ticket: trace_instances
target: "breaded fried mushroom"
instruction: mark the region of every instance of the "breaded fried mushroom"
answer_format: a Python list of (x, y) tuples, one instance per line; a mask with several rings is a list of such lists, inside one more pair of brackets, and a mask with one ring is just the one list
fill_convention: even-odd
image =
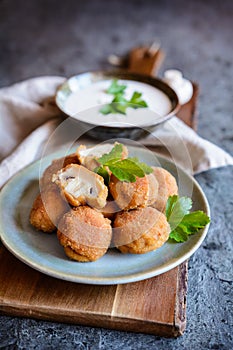
[(62, 215), (67, 212), (70, 208), (66, 201), (62, 198), (57, 186), (53, 184), (45, 189), (44, 191), (37, 196), (33, 204), (30, 214), (30, 223), (37, 229), (48, 233), (52, 232), (56, 230), (57, 224)]
[(176, 180), (174, 176), (169, 172), (163, 168), (159, 167), (152, 167), (153, 169), (153, 173), (152, 173), (156, 179), (158, 183), (158, 195), (156, 199), (152, 205), (153, 207), (162, 212), (165, 212), (166, 206), (167, 201), (169, 196), (176, 195), (178, 194), (178, 188)]
[(94, 208), (99, 209), (103, 208), (106, 204), (106, 200), (108, 195), (108, 188), (105, 186), (103, 178), (99, 175), (91, 171), (80, 165), (71, 164), (67, 166), (63, 169), (54, 174), (52, 179), (60, 188), (66, 198), (71, 205), (76, 206), (83, 205), (87, 204)]
[[(88, 169), (92, 171), (101, 164), (96, 160), (99, 158), (104, 154), (106, 154), (110, 152), (118, 143), (119, 145), (118, 141), (113, 144), (107, 143), (100, 144), (93, 147), (91, 147), (87, 148), (85, 145), (81, 145), (77, 148), (76, 153), (78, 159), (81, 165), (85, 166)], [(123, 148), (122, 155), (122, 159), (123, 159), (127, 158), (128, 154), (128, 150), (126, 146), (122, 144), (122, 150)]]
[(62, 245), (67, 256), (74, 260), (82, 262), (95, 261), (104, 255), (110, 245), (112, 234), (111, 222), (99, 212), (87, 206), (81, 206), (71, 210), (63, 216), (59, 223), (57, 236), (61, 245)]
[(152, 174), (146, 175), (142, 178), (137, 177), (136, 182), (127, 182), (118, 180), (114, 175), (111, 175), (109, 186), (110, 192), (119, 207), (124, 210), (134, 209), (138, 207), (144, 207), (149, 205), (153, 203), (157, 197), (158, 188), (158, 184), (154, 176)]
[(104, 216), (105, 217), (111, 220), (113, 219), (116, 213), (121, 211), (121, 210), (118, 206), (114, 200), (107, 200), (106, 204), (103, 208), (99, 210)]
[(143, 254), (157, 249), (165, 243), (169, 237), (170, 227), (164, 214), (160, 212), (154, 208), (150, 207), (142, 208), (129, 211), (124, 211), (116, 215), (113, 226), (113, 243), (122, 253)]
[(154, 174), (149, 174), (148, 176), (147, 174), (148, 184), (148, 197), (147, 201), (146, 206), (150, 206), (153, 202), (154, 203), (157, 198), (158, 194), (158, 190), (159, 186), (158, 182), (154, 176), (152, 175)]
[(74, 152), (73, 154), (68, 155), (65, 157), (53, 160), (51, 164), (46, 168), (40, 180), (40, 184), (41, 190), (48, 185), (50, 185), (52, 182), (52, 178), (55, 173), (70, 164), (79, 164), (79, 161), (77, 156)]

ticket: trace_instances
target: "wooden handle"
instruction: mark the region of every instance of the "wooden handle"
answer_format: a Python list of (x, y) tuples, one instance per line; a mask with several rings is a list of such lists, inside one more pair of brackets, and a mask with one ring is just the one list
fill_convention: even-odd
[[(129, 54), (128, 61), (128, 69), (130, 72), (144, 74), (154, 76), (156, 76), (161, 65), (165, 57), (164, 53), (161, 49), (157, 48), (153, 48), (153, 44), (151, 47), (138, 47), (131, 50)], [(189, 126), (195, 130), (197, 129), (197, 122), (196, 109), (198, 94), (198, 85), (193, 82), (193, 95), (190, 101), (183, 105), (182, 105), (180, 109), (176, 115), (179, 118)]]
[(153, 76), (156, 75), (163, 61), (165, 56), (164, 52), (161, 49), (155, 48), (151, 47), (138, 47), (131, 50), (129, 54), (128, 67), (129, 72), (144, 74)]

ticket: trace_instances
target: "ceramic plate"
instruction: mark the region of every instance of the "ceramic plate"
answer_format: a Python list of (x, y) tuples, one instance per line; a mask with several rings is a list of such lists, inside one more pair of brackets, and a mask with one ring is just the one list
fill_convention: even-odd
[[(122, 254), (115, 249), (110, 249), (105, 256), (95, 262), (89, 263), (79, 263), (68, 259), (57, 239), (56, 234), (47, 234), (36, 231), (29, 223), (29, 216), (31, 207), (34, 199), (39, 190), (38, 183), (39, 170), (41, 163), (37, 161), (21, 171), (17, 174), (5, 185), (0, 194), (0, 231), (2, 241), (9, 251), (22, 261), (33, 268), (51, 276), (61, 279), (75, 282), (91, 284), (116, 284), (132, 282), (141, 280), (161, 274), (175, 267), (190, 257), (198, 248), (207, 234), (208, 226), (189, 238), (187, 242), (179, 244), (168, 242), (156, 251), (140, 255)], [(198, 183), (181, 169), (177, 167), (171, 162), (158, 156), (154, 153), (146, 151), (142, 149), (132, 147), (130, 150), (130, 156), (137, 156), (145, 162), (151, 165), (160, 165), (169, 171), (177, 178), (180, 195), (187, 195), (193, 197), (193, 210), (202, 210), (209, 215), (209, 206), (206, 198)], [(47, 167), (54, 158), (61, 157), (65, 154), (60, 151), (44, 159), (43, 168)]]

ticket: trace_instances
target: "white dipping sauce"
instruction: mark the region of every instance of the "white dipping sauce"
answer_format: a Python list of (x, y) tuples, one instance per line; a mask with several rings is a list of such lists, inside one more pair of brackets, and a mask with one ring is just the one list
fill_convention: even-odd
[(123, 84), (127, 86), (125, 90), (124, 97), (128, 100), (130, 99), (135, 91), (142, 93), (141, 98), (146, 101), (148, 107), (135, 109), (130, 107), (126, 109), (126, 115), (120, 114), (112, 114), (104, 115), (98, 110), (105, 104), (109, 104), (113, 100), (114, 96), (105, 92), (111, 84), (112, 80), (108, 79), (91, 84), (76, 91), (69, 95), (65, 104), (65, 110), (67, 114), (77, 118), (79, 120), (88, 123), (98, 125), (120, 126), (129, 127), (133, 125), (142, 126), (150, 125), (154, 123), (155, 119), (159, 119), (169, 113), (172, 107), (171, 102), (165, 93), (154, 87), (141, 82), (128, 80), (118, 80), (118, 84)]

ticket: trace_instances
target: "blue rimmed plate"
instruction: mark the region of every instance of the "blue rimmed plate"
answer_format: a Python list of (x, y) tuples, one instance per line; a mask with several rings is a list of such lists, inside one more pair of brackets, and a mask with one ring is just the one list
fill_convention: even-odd
[[(188, 241), (180, 244), (167, 242), (160, 248), (156, 251), (140, 255), (122, 254), (115, 249), (110, 249), (102, 258), (95, 262), (89, 263), (81, 263), (69, 260), (64, 253), (63, 249), (60, 245), (55, 234), (47, 234), (36, 231), (29, 223), (29, 216), (33, 201), (39, 190), (38, 182), (38, 178), (40, 170), (40, 160), (25, 168), (17, 174), (5, 185), (0, 194), (0, 232), (2, 241), (9, 251), (26, 264), (37, 270), (48, 275), (61, 279), (75, 282), (91, 284), (119, 284), (137, 281), (152, 277), (163, 273), (177, 266), (190, 257), (199, 247), (207, 234), (208, 226), (194, 235), (190, 237)], [(148, 164), (157, 166), (159, 164), (176, 176), (181, 195), (187, 195), (193, 197), (193, 210), (202, 210), (208, 215), (210, 215), (208, 202), (202, 190), (196, 181), (173, 163), (153, 153), (153, 158), (150, 153), (142, 149), (134, 147), (129, 147), (130, 155), (135, 156)], [(62, 157), (64, 153), (60, 151), (49, 156), (43, 161), (43, 167), (47, 167), (54, 158)]]

